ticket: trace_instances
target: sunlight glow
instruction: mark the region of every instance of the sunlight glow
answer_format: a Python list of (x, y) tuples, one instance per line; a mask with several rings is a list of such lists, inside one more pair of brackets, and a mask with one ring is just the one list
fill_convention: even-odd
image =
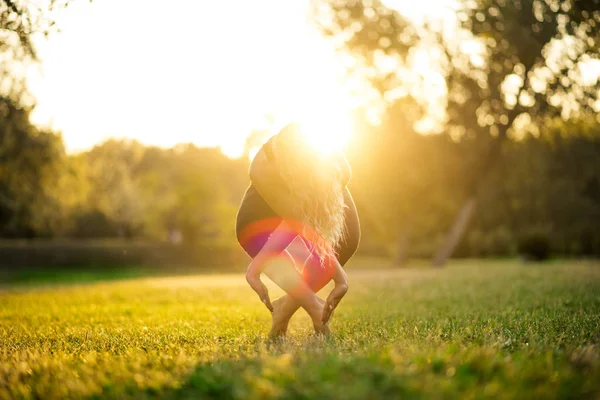
[(243, 142), (236, 140), (227, 140), (223, 145), (219, 146), (220, 149), (223, 154), (230, 158), (237, 158), (241, 157), (244, 153), (244, 149)]
[[(386, 106), (364, 80), (347, 77), (345, 67), (352, 60), (340, 58), (332, 44), (324, 40), (316, 28), (309, 23), (310, 0), (287, 1), (267, 0), (220, 2), (201, 2), (189, 0), (173, 0), (166, 9), (163, 2), (138, 0), (105, 0), (92, 2), (75, 2), (57, 15), (61, 32), (35, 42), (43, 67), (28, 70), (28, 86), (38, 103), (31, 120), (38, 125), (51, 127), (62, 133), (68, 151), (82, 151), (109, 138), (132, 138), (145, 144), (168, 147), (181, 143), (193, 143), (200, 146), (218, 147), (229, 157), (238, 158), (250, 150), (245, 148), (246, 139), (253, 130), (263, 129), (275, 135), (275, 128), (293, 120), (306, 126), (306, 135), (319, 150), (325, 152), (346, 147), (352, 133), (351, 112), (364, 105), (369, 122), (379, 125), (381, 112)], [(443, 77), (433, 68), (432, 53), (424, 47), (413, 49), (413, 71), (400, 71), (408, 85), (387, 96), (386, 101), (413, 91), (410, 76), (414, 74), (414, 88), (424, 81), (423, 94), (433, 105), (430, 111), (442, 114), (446, 89)], [(428, 21), (452, 33), (457, 25), (456, 10), (463, 3), (458, 0), (432, 0), (421, 2), (402, 0), (383, 0), (384, 4), (395, 9), (419, 26)], [(584, 81), (593, 86), (600, 75), (600, 62), (591, 60), (580, 66)], [(483, 63), (481, 43), (467, 42), (462, 48), (477, 66)], [(399, 68), (389, 59), (381, 59), (384, 69), (390, 72)], [(259, 126), (266, 115), (273, 115), (273, 120), (267, 128)], [(430, 119), (429, 124), (421, 123), (422, 132), (434, 130)]]
[(314, 114), (300, 122), (302, 132), (306, 137), (311, 145), (318, 151), (324, 154), (343, 150), (348, 142), (352, 132), (352, 125), (350, 115), (342, 110), (338, 110), (334, 112), (322, 113), (324, 112)]
[[(37, 43), (43, 71), (30, 70), (29, 85), (39, 104), (32, 117), (33, 122), (62, 132), (68, 151), (84, 150), (108, 138), (132, 138), (147, 144), (168, 147), (184, 142), (219, 148), (232, 159), (243, 155), (246, 138), (266, 114), (272, 114), (279, 123), (292, 120), (307, 120), (321, 127), (312, 131), (327, 131), (327, 146), (339, 143), (337, 128), (338, 110), (324, 117), (314, 117), (320, 110), (331, 109), (330, 104), (347, 113), (352, 106), (347, 89), (342, 82), (343, 68), (337, 60), (334, 48), (308, 22), (309, 2), (305, 0), (290, 2), (259, 0), (252, 2), (196, 2), (189, 0), (174, 0), (167, 9), (162, 2), (137, 0), (104, 0), (100, 2), (75, 2), (59, 14), (61, 32)], [(312, 117), (297, 119), (299, 111)], [(142, 9), (145, 18), (138, 18)]]

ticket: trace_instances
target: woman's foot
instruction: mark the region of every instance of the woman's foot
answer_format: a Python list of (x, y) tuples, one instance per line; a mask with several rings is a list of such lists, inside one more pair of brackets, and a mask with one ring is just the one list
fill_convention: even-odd
[(318, 326), (316, 325), (314, 325), (315, 333), (320, 335), (327, 336), (328, 336), (332, 333), (328, 324), (322, 324)]
[(272, 327), (269, 333), (269, 338), (274, 338), (278, 337), (285, 336), (288, 328), (289, 319), (287, 319), (283, 309), (285, 302), (285, 296), (272, 302), (273, 309), (272, 316)]
[(320, 310), (318, 314), (318, 318), (317, 320), (313, 319), (313, 323), (314, 329), (316, 334), (319, 334), (327, 336), (330, 335), (331, 332), (329, 324), (330, 321), (324, 324), (321, 321), (321, 319), (325, 302), (321, 299), (319, 297), (319, 302)]
[(319, 327), (315, 326), (315, 333), (320, 334), (327, 336), (331, 334), (330, 322), (333, 317), (333, 311), (330, 318), (325, 324), (321, 324)]

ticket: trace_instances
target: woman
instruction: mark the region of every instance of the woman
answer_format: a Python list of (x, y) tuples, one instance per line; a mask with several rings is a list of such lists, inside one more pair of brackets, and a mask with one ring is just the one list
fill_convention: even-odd
[[(269, 335), (274, 336), (285, 334), (289, 320), (300, 306), (310, 314), (316, 332), (329, 333), (328, 323), (333, 311), (347, 290), (347, 277), (342, 267), (351, 257), (357, 249), (360, 237), (360, 230), (357, 212), (351, 196), (346, 186), (351, 176), (350, 167), (341, 153), (326, 155), (320, 154), (308, 145), (297, 125), (288, 125), (264, 145), (254, 159), (250, 169), (251, 185), (247, 190), (238, 213), (236, 230), (239, 243), (253, 259), (248, 268), (246, 279), (273, 315), (273, 326)], [(260, 280), (262, 271), (288, 294), (271, 303), (266, 287)], [(326, 285), (331, 279), (336, 285), (325, 302), (314, 294)], [(293, 257), (287, 249), (293, 241), (303, 244), (306, 254)], [(285, 257), (285, 267), (264, 266), (272, 257)], [(295, 268), (302, 263), (302, 268)]]

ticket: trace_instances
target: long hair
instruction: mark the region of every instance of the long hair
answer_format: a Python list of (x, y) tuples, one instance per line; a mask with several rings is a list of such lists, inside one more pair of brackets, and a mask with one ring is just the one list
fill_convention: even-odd
[(300, 128), (297, 124), (290, 124), (278, 133), (273, 139), (273, 148), (276, 158), (279, 171), (290, 192), (295, 214), (302, 216), (302, 234), (312, 246), (312, 250), (323, 262), (326, 257), (335, 257), (335, 249), (346, 233), (344, 212), (346, 207), (344, 199), (342, 175), (342, 167), (337, 159), (331, 155), (320, 153), (311, 146), (303, 135)]

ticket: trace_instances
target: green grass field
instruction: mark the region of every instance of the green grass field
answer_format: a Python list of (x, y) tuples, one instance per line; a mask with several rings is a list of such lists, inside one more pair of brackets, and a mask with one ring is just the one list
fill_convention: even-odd
[(332, 321), (333, 335), (329, 340), (312, 336), (307, 316), (300, 312), (293, 320), (287, 341), (273, 344), (266, 340), (270, 315), (247, 286), (242, 274), (143, 278), (105, 282), (15, 287), (0, 292), (0, 398), (184, 398), (195, 399), (262, 398), (351, 399), (429, 398), (600, 398), (600, 262), (558, 262), (542, 265), (521, 264), (515, 261), (489, 262), (457, 262), (444, 269), (385, 269), (386, 261), (362, 259), (349, 266), (350, 290)]

